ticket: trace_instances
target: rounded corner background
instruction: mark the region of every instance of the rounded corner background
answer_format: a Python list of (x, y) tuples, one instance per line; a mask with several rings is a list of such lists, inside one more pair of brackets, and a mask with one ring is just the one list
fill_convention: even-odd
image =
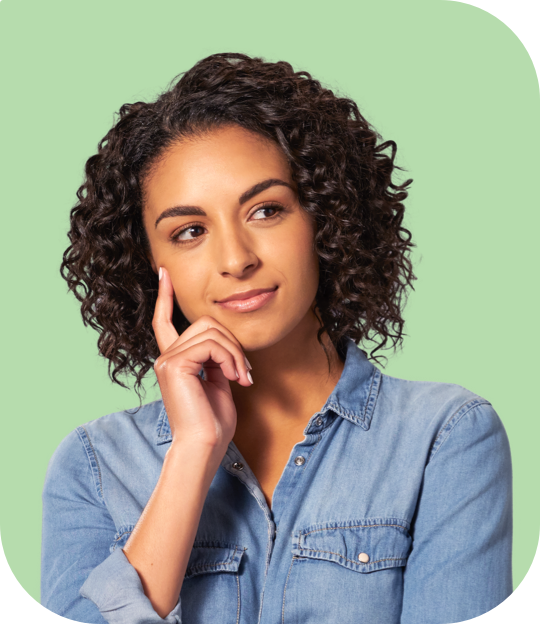
[[(416, 51), (414, 38), (437, 44), (427, 30), (435, 24), (456, 48), (456, 69), (467, 69), (459, 53), (474, 27), (483, 38), (476, 48), (478, 55), (499, 50), (498, 67), (488, 67), (490, 73), (515, 74), (511, 87), (526, 98), (525, 109), (508, 98), (512, 110), (525, 116), (513, 122), (533, 145), (538, 134), (538, 121), (530, 112), (538, 103), (538, 74), (525, 39), (500, 17), (474, 4), (438, 2), (393, 2), (365, 7), (340, 0), (332, 4), (299, 2), (294, 7), (282, 0), (276, 0), (275, 12), (283, 5), (291, 17), (290, 27), (265, 14), (267, 29), (282, 33), (274, 42), (257, 34), (260, 14), (249, 2), (214, 3), (209, 21), (209, 7), (184, 7), (174, 1), (157, 1), (149, 13), (147, 3), (122, 0), (113, 5), (97, 0), (90, 10), (65, 0), (17, 2), (0, 2), (0, 44), (5, 62), (4, 83), (9, 97), (2, 102), (5, 145), (2, 156), (3, 169), (9, 173), (1, 191), (4, 205), (29, 212), (24, 241), (26, 253), (21, 253), (20, 223), (7, 211), (6, 228), (15, 233), (5, 244), (6, 287), (21, 295), (24, 309), (3, 310), (5, 325), (13, 329), (6, 338), (6, 352), (12, 354), (4, 378), (10, 382), (4, 413), (17, 415), (4, 423), (4, 469), (6, 509), (19, 509), (18, 514), (4, 515), (1, 522), (2, 547), (15, 579), (35, 601), (39, 601), (39, 562), (41, 491), (49, 457), (66, 434), (81, 423), (138, 403), (133, 395), (111, 386), (104, 363), (96, 357), (96, 335), (82, 326), (79, 310), (57, 275), (62, 253), (66, 246), (67, 216), (82, 175), (83, 164), (112, 123), (113, 114), (124, 102), (152, 98), (176, 75), (210, 53), (235, 49), (276, 60), (281, 56), (335, 88), (344, 87), (375, 119), (375, 125), (398, 135), (398, 156), (410, 160), (417, 186), (425, 185), (435, 172), (416, 155), (406, 116), (392, 111), (388, 81), (396, 81), (400, 95), (411, 93), (433, 97), (425, 76), (442, 81), (436, 73), (452, 66), (450, 53), (439, 65), (429, 62), (430, 47)], [(477, 390), (495, 403), (509, 434), (515, 470), (515, 564), (519, 565), (514, 590), (525, 580), (538, 549), (538, 531), (529, 521), (540, 509), (533, 492), (539, 463), (532, 443), (540, 429), (531, 412), (536, 345), (528, 336), (527, 345), (500, 343), (508, 389), (500, 389), (486, 378), (502, 374), (485, 341), (475, 354), (484, 369), (469, 378), (482, 387)], [(512, 280), (524, 285), (533, 278), (532, 268), (523, 269), (524, 251), (538, 221), (534, 197), (524, 219), (523, 206), (529, 195), (509, 206), (507, 227), (514, 234), (512, 216), (525, 225), (508, 244), (516, 271), (504, 274), (506, 290)], [(501, 326), (515, 313), (512, 305), (498, 299), (495, 284), (489, 292), (463, 275), (462, 284), (454, 284), (451, 271), (442, 274), (453, 296), (480, 305), (492, 301)], [(437, 230), (421, 191), (412, 190), (410, 215), (421, 242), (423, 280), (429, 284), (428, 266), (437, 258), (422, 228)], [(47, 365), (29, 392), (19, 375), (25, 354), (21, 344), (47, 356)], [(186, 16), (208, 22), (209, 39), (200, 41), (192, 31), (181, 42), (174, 38), (174, 21), (185, 21)], [(39, 326), (32, 333), (33, 343), (23, 341), (34, 320), (31, 314), (35, 301), (50, 301), (54, 313), (43, 309), (41, 320), (51, 335), (50, 341)], [(125, 18), (127, 28), (108, 48), (95, 46), (95, 37), (108, 24), (120, 24)], [(419, 328), (422, 318), (413, 299), (411, 320), (413, 353), (429, 353)], [(380, 77), (365, 60), (372, 49), (379, 49)], [(79, 370), (65, 370), (65, 362), (78, 353)], [(510, 144), (509, 150), (522, 156), (526, 142)], [(522, 306), (533, 309), (533, 295), (523, 292)], [(96, 390), (84, 406), (80, 400), (89, 386)], [(42, 191), (29, 199), (21, 198), (30, 187)], [(131, 63), (120, 62), (128, 48), (134, 52)], [(436, 372), (451, 382), (449, 367)], [(23, 173), (21, 163), (31, 172), (31, 186)], [(451, 20), (457, 10), (469, 20)], [(516, 397), (513, 390), (520, 382), (525, 389)], [(528, 60), (516, 46), (515, 37), (527, 52)], [(25, 454), (14, 440), (24, 438)], [(342, 12), (347, 10), (352, 18), (343, 23)], [(534, 84), (530, 79), (530, 60), (534, 69)], [(370, 95), (361, 95), (364, 80)], [(492, 238), (494, 231), (488, 228), (484, 238)], [(496, 246), (487, 246), (490, 254), (496, 255)], [(427, 320), (425, 332), (436, 327)], [(389, 50), (380, 50), (381, 38)], [(476, 245), (489, 245), (478, 237)], [(515, 63), (510, 73), (505, 63)], [(21, 437), (21, 417), (26, 435)], [(447, 35), (455, 27), (455, 39)], [(350, 55), (358, 48), (358, 60)], [(538, 160), (531, 147), (530, 158)]]

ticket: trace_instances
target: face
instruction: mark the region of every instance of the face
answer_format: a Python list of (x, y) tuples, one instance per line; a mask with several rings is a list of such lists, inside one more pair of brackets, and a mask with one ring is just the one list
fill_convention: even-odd
[[(143, 218), (150, 245), (150, 259), (154, 272), (165, 266), (172, 280), (177, 304), (191, 324), (203, 315), (212, 316), (231, 331), (247, 351), (257, 350), (276, 344), (294, 331), (308, 331), (318, 326), (313, 310), (318, 283), (318, 259), (313, 247), (315, 230), (313, 220), (299, 205), (287, 161), (279, 148), (269, 140), (235, 126), (215, 130), (201, 138), (186, 139), (172, 146), (154, 168), (144, 183), (145, 201)], [(235, 301), (223, 301), (238, 296)]]

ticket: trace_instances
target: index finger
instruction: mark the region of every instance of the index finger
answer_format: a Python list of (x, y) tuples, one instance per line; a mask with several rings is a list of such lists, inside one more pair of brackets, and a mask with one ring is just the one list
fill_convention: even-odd
[(158, 293), (152, 323), (153, 330), (160, 350), (162, 354), (177, 340), (179, 336), (172, 322), (172, 317), (174, 305), (174, 292), (171, 279), (167, 271), (163, 266), (159, 268), (160, 275)]
[(220, 331), (243, 351), (242, 345), (241, 344), (233, 333), (213, 317), (208, 315), (203, 315), (188, 327), (182, 334), (176, 346), (177, 346), (199, 334), (209, 329), (214, 328)]

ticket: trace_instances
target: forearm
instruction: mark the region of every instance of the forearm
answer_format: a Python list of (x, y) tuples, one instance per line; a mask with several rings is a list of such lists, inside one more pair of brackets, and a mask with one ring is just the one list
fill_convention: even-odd
[(146, 595), (157, 613), (164, 618), (176, 606), (205, 500), (211, 483), (220, 462), (220, 454), (216, 449), (173, 441), (172, 445), (165, 458), (160, 478), (148, 503), (124, 549), (124, 553), (139, 575)]

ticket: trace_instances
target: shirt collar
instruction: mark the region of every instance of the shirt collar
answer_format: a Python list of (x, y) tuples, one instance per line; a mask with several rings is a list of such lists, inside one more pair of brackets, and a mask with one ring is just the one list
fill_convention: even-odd
[[(369, 429), (379, 390), (382, 374), (367, 358), (366, 354), (358, 348), (352, 339), (347, 339), (347, 346), (346, 357), (343, 371), (339, 380), (319, 414), (323, 414), (330, 410), (340, 416), (361, 427), (365, 430)], [(171, 442), (172, 438), (169, 421), (163, 405), (158, 418), (155, 443), (158, 445)]]
[(321, 410), (321, 413), (331, 410), (340, 416), (360, 426), (365, 430), (369, 429), (380, 386), (382, 374), (367, 358), (366, 354), (360, 350), (352, 339), (347, 339), (347, 347), (345, 363), (341, 377)]

